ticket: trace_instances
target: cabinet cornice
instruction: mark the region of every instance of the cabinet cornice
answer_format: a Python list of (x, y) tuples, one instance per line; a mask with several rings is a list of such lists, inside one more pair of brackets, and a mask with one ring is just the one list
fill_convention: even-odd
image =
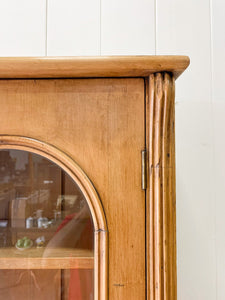
[(172, 73), (175, 79), (187, 68), (190, 62), (189, 58), (186, 56), (98, 56), (94, 57), (0, 57), (0, 78), (77, 78), (110, 77), (146, 77), (153, 73), (166, 71)]

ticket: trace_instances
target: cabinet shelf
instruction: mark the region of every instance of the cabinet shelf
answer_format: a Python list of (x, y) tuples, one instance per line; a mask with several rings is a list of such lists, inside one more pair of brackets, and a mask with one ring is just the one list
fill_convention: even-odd
[(80, 249), (64, 248), (44, 249), (46, 248), (32, 248), (21, 251), (13, 247), (8, 248), (0, 248), (0, 269), (94, 269), (94, 258), (93, 251)]

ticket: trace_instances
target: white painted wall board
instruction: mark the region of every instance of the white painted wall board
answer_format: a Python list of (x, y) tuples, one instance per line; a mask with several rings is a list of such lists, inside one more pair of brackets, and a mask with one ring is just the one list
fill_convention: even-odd
[(215, 190), (216, 222), (216, 239), (217, 261), (217, 290), (218, 296), (217, 300), (225, 300), (225, 153), (225, 93), (224, 95), (224, 99), (220, 101), (218, 100), (213, 103), (214, 123), (214, 129), (215, 163), (214, 174)]
[(210, 22), (210, 0), (169, 0), (157, 0), (156, 21), (156, 54), (187, 55), (190, 57), (191, 61), (190, 67), (185, 72), (177, 82), (177, 100), (180, 101), (187, 100), (206, 101), (210, 101), (211, 93), (211, 65)]
[(199, 300), (210, 300), (215, 299), (216, 289), (216, 265), (215, 236), (215, 208), (213, 194), (214, 190), (213, 177), (213, 166), (212, 111), (210, 102), (183, 101), (176, 103), (176, 165), (177, 171), (176, 175), (177, 193), (177, 246), (178, 258), (177, 262), (178, 270), (178, 300), (188, 300), (192, 299)]
[(151, 55), (155, 54), (155, 17), (154, 0), (116, 0), (112, 1), (108, 0), (101, 0), (101, 55)]
[(100, 55), (100, 0), (84, 0), (80, 1), (68, 0), (48, 0), (48, 12), (47, 35), (47, 56), (77, 56)]
[(45, 55), (46, 27), (46, 0), (4, 0), (6, 1), (1, 0), (0, 3), (0, 56), (41, 56)]
[(212, 61), (213, 65), (213, 101), (225, 101), (225, 91), (224, 93), (225, 77), (224, 73), (225, 67), (225, 0), (213, 0), (212, 3), (212, 51), (213, 57)]

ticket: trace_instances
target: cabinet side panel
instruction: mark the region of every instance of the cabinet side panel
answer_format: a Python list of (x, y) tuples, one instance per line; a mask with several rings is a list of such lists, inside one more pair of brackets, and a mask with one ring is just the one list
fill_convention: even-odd
[(158, 73), (150, 76), (149, 81), (149, 96), (147, 102), (147, 148), (149, 151), (149, 162), (148, 166), (149, 182), (147, 193), (147, 238), (148, 242), (147, 247), (148, 269), (147, 267), (148, 281), (148, 300), (176, 300), (176, 206), (175, 183), (175, 146), (174, 123), (174, 78), (166, 73)]

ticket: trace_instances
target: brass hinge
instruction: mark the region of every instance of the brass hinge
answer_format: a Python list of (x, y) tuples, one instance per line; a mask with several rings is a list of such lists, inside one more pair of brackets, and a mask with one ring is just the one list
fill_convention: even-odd
[(142, 165), (142, 190), (145, 190), (147, 187), (147, 150), (143, 150), (141, 151)]

